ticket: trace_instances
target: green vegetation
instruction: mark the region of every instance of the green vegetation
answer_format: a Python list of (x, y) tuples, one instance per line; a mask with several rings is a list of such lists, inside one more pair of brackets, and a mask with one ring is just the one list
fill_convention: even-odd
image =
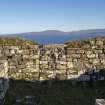
[(30, 95), (39, 96), (41, 101), (42, 105), (95, 105), (95, 99), (98, 98), (105, 98), (105, 81), (100, 81), (96, 82), (92, 85), (91, 85), (88, 83), (82, 84), (84, 83), (76, 83), (69, 81), (54, 83), (53, 85), (49, 85), (45, 83), (42, 84), (29, 82), (23, 81), (10, 81), (10, 87), (8, 92), (6, 96), (6, 104), (4, 105), (13, 105), (14, 100), (16, 96), (21, 96)]
[(68, 47), (73, 48), (77, 48), (81, 46), (80, 43), (80, 41), (71, 41), (73, 42), (68, 42), (66, 43)]
[(36, 42), (31, 40), (27, 40), (20, 37), (8, 37), (6, 38), (0, 38), (0, 45), (35, 45), (39, 43)]
[(82, 48), (87, 45), (89, 45), (93, 43), (95, 43), (95, 38), (91, 38), (89, 39), (85, 39), (79, 40), (68, 42), (64, 43), (69, 47), (72, 48), (81, 48), (82, 46)]

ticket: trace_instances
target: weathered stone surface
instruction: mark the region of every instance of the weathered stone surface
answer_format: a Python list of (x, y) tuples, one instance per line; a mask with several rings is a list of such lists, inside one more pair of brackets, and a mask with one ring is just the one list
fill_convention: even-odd
[(95, 105), (105, 105), (105, 99), (96, 99)]
[(78, 54), (79, 53), (80, 54), (84, 54), (85, 51), (81, 49), (79, 49), (75, 52)]
[[(4, 76), (4, 74), (10, 78), (18, 79), (37, 80), (37, 78), (40, 80), (55, 78), (57, 74), (58, 76), (59, 74), (58, 79), (66, 77), (66, 78), (71, 76), (69, 75), (76, 75), (73, 77), (79, 76), (79, 75), (88, 71), (92, 69), (97, 69), (104, 68), (105, 66), (105, 38), (97, 38), (90, 40), (85, 40), (83, 43), (82, 41), (78, 42), (78, 41), (71, 45), (73, 46), (70, 46), (65, 44), (61, 45), (59, 44), (45, 45), (41, 46), (37, 45), (0, 45), (0, 67), (1, 71), (0, 75)], [(39, 76), (41, 76), (41, 77), (37, 77)], [(6, 71), (5, 73), (3, 72)]]
[(87, 57), (90, 58), (95, 58), (95, 54), (89, 53), (91, 54), (87, 54)]
[(100, 59), (94, 59), (92, 60), (94, 65), (96, 65), (100, 64)]
[(69, 68), (73, 68), (74, 67), (73, 62), (67, 62), (67, 67)]
[(0, 78), (0, 105), (3, 105), (4, 101), (3, 101), (5, 97), (5, 95), (9, 87), (9, 80), (5, 78)]

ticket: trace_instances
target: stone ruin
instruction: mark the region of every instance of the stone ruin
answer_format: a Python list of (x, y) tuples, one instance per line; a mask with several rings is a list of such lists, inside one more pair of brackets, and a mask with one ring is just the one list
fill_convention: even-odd
[(0, 60), (0, 105), (4, 105), (5, 99), (5, 95), (9, 87), (9, 81), (7, 71), (8, 73), (7, 62), (6, 60)]
[(100, 38), (96, 38), (87, 40), (71, 42), (64, 44), (41, 45), (37, 44), (21, 44), (19, 43), (14, 45), (13, 43), (12, 45), (6, 44), (0, 44), (0, 74), (2, 78), (4, 74), (5, 76), (5, 78), (9, 78), (18, 80), (37, 81), (50, 80), (55, 79), (62, 80), (75, 79), (79, 81), (79, 80), (83, 81), (82, 80), (88, 81), (90, 79), (90, 75), (94, 74), (93, 77), (96, 76), (96, 80), (97, 79), (101, 80), (105, 78), (97, 74), (101, 70), (103, 70), (104, 72), (105, 66), (105, 37), (98, 37)]
[(0, 105), (4, 105), (5, 99), (5, 95), (9, 87), (9, 80), (5, 78), (0, 78)]
[[(76, 41), (63, 44), (44, 45), (34, 44), (20, 44), (22, 43), (14, 44), (10, 44), (8, 40), (9, 39), (4, 38), (3, 41), (9, 43), (5, 44), (0, 42), (0, 77), (5, 79), (0, 79), (0, 86), (5, 90), (0, 91), (0, 97), (5, 95), (4, 94), (8, 88), (8, 80), (9, 78), (17, 80), (35, 81), (52, 80), (66, 80), (73, 79), (79, 81), (88, 81), (91, 79), (100, 80), (104, 80), (105, 75), (104, 70), (105, 72), (105, 37), (99, 37), (91, 39), (80, 41)], [(15, 43), (18, 40), (14, 40)], [(2, 85), (6, 83), (7, 83), (7, 85)], [(2, 99), (0, 99), (1, 100), (4, 98), (2, 97)], [(7, 86), (7, 88), (4, 87)], [(5, 91), (4, 92), (4, 93), (1, 92)]]

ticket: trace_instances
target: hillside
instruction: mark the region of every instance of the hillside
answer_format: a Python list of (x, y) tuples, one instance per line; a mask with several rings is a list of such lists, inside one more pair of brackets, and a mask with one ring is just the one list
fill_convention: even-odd
[(34, 41), (30, 40), (22, 39), (24, 38), (14, 37), (4, 37), (6, 38), (0, 37), (0, 45), (37, 45), (38, 43)]
[(89, 38), (93, 38), (97, 36), (104, 36), (105, 34), (105, 29), (92, 29), (94, 30), (90, 29), (92, 30), (82, 30), (78, 31), (66, 32), (55, 30), (48, 30), (40, 32), (30, 32), (24, 33), (10, 34), (0, 35), (3, 37), (9, 37), (7, 36), (12, 37), (18, 37), (16, 36), (22, 37), (26, 39), (34, 40), (40, 43), (41, 44), (50, 44), (55, 43), (59, 44), (74, 40), (84, 39)]

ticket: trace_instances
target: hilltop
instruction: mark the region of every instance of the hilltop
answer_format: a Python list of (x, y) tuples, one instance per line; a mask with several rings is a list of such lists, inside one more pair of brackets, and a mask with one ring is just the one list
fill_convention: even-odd
[(15, 37), (19, 36), (17, 37), (22, 37), (26, 39), (33, 40), (34, 40), (40, 43), (41, 44), (55, 44), (53, 43), (59, 44), (74, 40), (77, 40), (89, 38), (93, 38), (99, 36), (104, 36), (105, 34), (105, 29), (87, 29), (89, 30), (85, 30), (75, 31), (67, 32), (56, 30), (49, 30), (38, 32), (28, 32), (24, 33), (10, 34), (5, 34), (0, 36), (5, 37)]

